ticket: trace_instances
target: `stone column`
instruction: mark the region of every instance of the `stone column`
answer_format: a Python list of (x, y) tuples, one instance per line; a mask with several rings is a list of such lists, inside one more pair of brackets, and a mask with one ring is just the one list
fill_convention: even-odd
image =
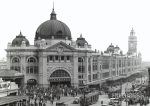
[(39, 79), (39, 84), (44, 87), (48, 87), (47, 73), (47, 56), (42, 53), (44, 52), (40, 53), (39, 58), (39, 76), (38, 81)]
[(25, 55), (21, 55), (21, 62), (19, 63), (21, 63), (20, 67), (21, 71), (22, 74), (23, 72), (24, 78), (22, 80), (23, 85), (26, 84), (27, 84), (26, 73), (26, 56)]
[(74, 87), (78, 87), (79, 86), (78, 75), (78, 56), (79, 55), (75, 54), (73, 56), (73, 75), (72, 82), (74, 86)]
[(109, 61), (109, 78), (113, 79), (112, 78), (113, 76), (112, 73), (112, 56), (110, 56)]
[(93, 82), (93, 57), (91, 55), (90, 59), (90, 63), (91, 67), (90, 66), (91, 70), (90, 68), (91, 72), (91, 82)]
[[(85, 82), (87, 85), (88, 81), (88, 74), (89, 76), (88, 71), (88, 56), (85, 56), (84, 61), (85, 73), (84, 78), (86, 82)], [(92, 74), (93, 69), (91, 72)], [(91, 65), (91, 67), (92, 67), (92, 66)]]
[(7, 53), (7, 69), (10, 69), (11, 61), (10, 56), (8, 51)]

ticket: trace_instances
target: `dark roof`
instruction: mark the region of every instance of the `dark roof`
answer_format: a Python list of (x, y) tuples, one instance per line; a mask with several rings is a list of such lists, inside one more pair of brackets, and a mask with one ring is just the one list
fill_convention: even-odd
[(54, 8), (53, 11), (52, 11), (50, 20), (48, 20), (44, 22), (38, 27), (36, 31), (35, 40), (42, 39), (52, 39), (54, 36), (54, 39), (64, 39), (68, 38), (69, 40), (73, 39), (71, 37), (71, 32), (68, 26), (64, 23), (58, 20), (57, 21), (55, 10), (54, 12)]
[(21, 46), (22, 45), (22, 41), (26, 41), (25, 42), (28, 47), (30, 45), (29, 42), (25, 37), (25, 35), (24, 37), (20, 31), (20, 34), (17, 36), (16, 37), (12, 42), (12, 46)]
[(79, 38), (77, 38), (76, 42), (78, 46), (84, 46), (86, 42), (87, 44), (89, 43), (85, 40), (86, 39), (82, 37), (82, 33)]
[(114, 52), (114, 48), (115, 48), (113, 44), (112, 46), (112, 42), (107, 49), (107, 52), (112, 52), (113, 53)]
[(115, 48), (116, 49), (120, 49), (117, 44)]
[(23, 76), (23, 74), (19, 72), (14, 70), (4, 69), (2, 70), (0, 70), (0, 77), (3, 77), (1, 78), (6, 77), (14, 77)]
[(26, 100), (28, 98), (25, 96), (7, 96), (5, 97), (1, 97), (0, 100), (0, 104), (1, 106), (7, 104), (11, 103), (22, 100)]

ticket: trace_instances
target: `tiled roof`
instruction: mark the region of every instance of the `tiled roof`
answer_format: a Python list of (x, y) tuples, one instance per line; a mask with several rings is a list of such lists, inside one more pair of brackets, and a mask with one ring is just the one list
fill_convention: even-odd
[(0, 70), (0, 77), (12, 77), (23, 76), (23, 74), (14, 70), (4, 69), (2, 70)]

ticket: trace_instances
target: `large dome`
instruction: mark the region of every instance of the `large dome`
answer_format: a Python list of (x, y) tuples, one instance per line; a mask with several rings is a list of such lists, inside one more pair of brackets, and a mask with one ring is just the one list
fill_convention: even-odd
[(57, 21), (55, 10), (54, 12), (54, 8), (53, 11), (52, 11), (50, 20), (48, 20), (44, 22), (38, 27), (36, 31), (35, 40), (42, 39), (53, 39), (51, 38), (58, 39), (66, 39), (66, 38), (70, 40), (72, 39), (71, 37), (71, 33), (69, 27), (64, 23), (58, 20)]

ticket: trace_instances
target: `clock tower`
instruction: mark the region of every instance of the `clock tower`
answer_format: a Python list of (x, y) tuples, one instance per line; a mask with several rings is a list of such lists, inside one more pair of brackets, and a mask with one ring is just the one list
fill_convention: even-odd
[(130, 36), (128, 38), (128, 55), (132, 55), (137, 53), (137, 36), (136, 38), (135, 33), (133, 29), (133, 27), (130, 33)]

